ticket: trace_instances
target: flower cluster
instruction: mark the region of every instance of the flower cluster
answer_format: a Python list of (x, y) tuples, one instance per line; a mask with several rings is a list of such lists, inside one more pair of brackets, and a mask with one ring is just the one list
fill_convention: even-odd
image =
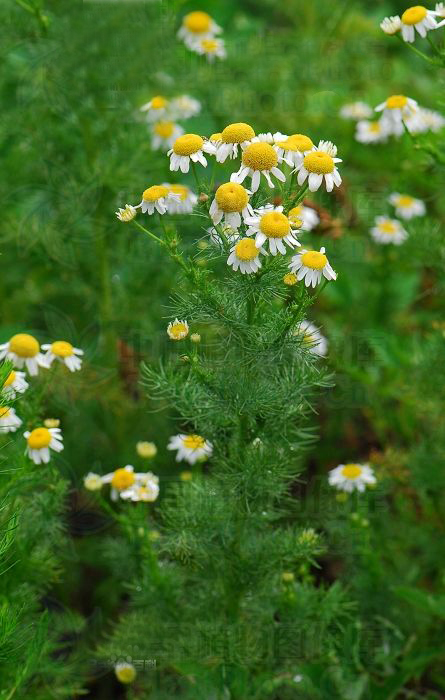
[[(382, 216), (377, 216), (373, 227), (371, 228), (370, 233), (374, 241), (380, 244), (389, 244), (400, 245), (407, 239), (408, 233), (398, 219)], [(424, 202), (409, 195), (397, 193), (392, 193), (388, 199), (389, 203), (394, 206), (396, 215), (405, 220), (409, 220), (416, 217), (422, 216), (426, 213), (426, 208)]]
[[(0, 360), (5, 359), (10, 360), (19, 369), (26, 368), (31, 377), (37, 375), (40, 367), (48, 369), (56, 361), (62, 363), (72, 372), (79, 370), (82, 364), (81, 357), (84, 351), (63, 340), (57, 340), (50, 344), (44, 344), (41, 346), (35, 337), (26, 333), (20, 333), (11, 337), (9, 341), (0, 346)], [(41, 353), (42, 349), (46, 353)]]
[(435, 10), (429, 10), (422, 5), (412, 6), (406, 9), (400, 17), (399, 15), (384, 18), (380, 25), (381, 29), (388, 35), (400, 35), (405, 42), (414, 43), (417, 32), (421, 38), (425, 38), (428, 32), (435, 30), (445, 25), (445, 19), (438, 22), (436, 18), (445, 18), (445, 11), (443, 3), (437, 3)]
[(174, 98), (170, 98), (160, 95), (155, 96), (147, 103), (141, 106), (140, 110), (146, 118), (151, 136), (151, 145), (153, 150), (161, 150), (165, 152), (171, 148), (176, 139), (184, 134), (184, 128), (177, 122), (187, 120), (199, 114), (201, 110), (201, 105), (199, 101), (185, 94)]
[(177, 34), (178, 38), (182, 40), (188, 49), (200, 55), (204, 55), (210, 63), (217, 59), (226, 59), (226, 52), (224, 40), (216, 36), (222, 33), (222, 28), (218, 26), (209, 14), (203, 11), (193, 11), (183, 17), (182, 24)]

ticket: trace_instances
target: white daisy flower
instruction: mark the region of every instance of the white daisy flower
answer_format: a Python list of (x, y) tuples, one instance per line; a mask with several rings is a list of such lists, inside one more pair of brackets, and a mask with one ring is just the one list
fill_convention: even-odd
[(355, 140), (361, 143), (380, 143), (386, 141), (390, 131), (382, 120), (371, 121), (363, 120), (356, 123), (356, 127)]
[(318, 327), (306, 320), (301, 322), (293, 332), (293, 336), (303, 336), (303, 342), (313, 354), (323, 357), (327, 356), (328, 344), (327, 339), (323, 336)]
[(276, 142), (278, 149), (278, 154), (289, 166), (294, 167), (302, 163), (305, 155), (314, 149), (314, 145), (311, 139), (305, 135), (301, 134), (294, 134), (285, 139), (286, 140)]
[(189, 331), (189, 326), (186, 320), (181, 321), (176, 318), (174, 321), (169, 323), (167, 329), (167, 333), (170, 339), (176, 341), (184, 339), (188, 335)]
[(177, 450), (176, 461), (185, 461), (192, 465), (198, 461), (202, 461), (208, 458), (212, 454), (213, 448), (212, 444), (200, 435), (194, 434), (179, 434), (170, 438), (170, 442), (167, 446), (167, 450)]
[(114, 471), (104, 475), (101, 478), (103, 484), (110, 484), (111, 488), (110, 497), (112, 501), (117, 501), (123, 492), (126, 491), (134, 485), (137, 484), (144, 475), (143, 473), (135, 473), (133, 465), (126, 465), (125, 467), (119, 468)]
[(14, 335), (7, 343), (0, 345), (0, 360), (6, 358), (12, 361), (15, 367), (21, 369), (25, 367), (31, 376), (38, 375), (39, 367), (48, 368), (44, 355), (40, 351), (40, 346), (36, 338), (28, 334), (22, 333)]
[(119, 208), (117, 212), (115, 212), (116, 217), (122, 222), (127, 223), (134, 219), (137, 215), (137, 211), (135, 207), (129, 204), (125, 204), (125, 208)]
[(212, 147), (208, 142), (204, 142), (203, 138), (196, 134), (184, 134), (177, 139), (174, 143), (172, 149), (167, 152), (170, 157), (170, 170), (175, 171), (181, 170), (184, 173), (189, 173), (190, 161), (195, 163), (198, 162), (205, 167), (207, 166), (207, 161), (202, 151), (208, 152), (212, 152)]
[(401, 20), (399, 16), (391, 16), (383, 19), (383, 20), (380, 24), (381, 29), (388, 35), (393, 35), (400, 31), (401, 27)]
[(213, 244), (218, 246), (223, 247), (225, 243), (232, 245), (238, 241), (240, 237), (238, 230), (228, 225), (224, 224), (224, 225), (219, 226), (219, 231), (217, 228), (213, 227), (208, 228), (207, 231), (209, 233), (210, 239)]
[(198, 197), (188, 186), (180, 184), (172, 184), (164, 183), (163, 186), (167, 188), (169, 192), (177, 196), (177, 198), (169, 198), (167, 201), (167, 210), (169, 214), (191, 214), (195, 205), (198, 201)]
[(329, 472), (328, 479), (330, 485), (335, 487), (339, 490), (350, 493), (356, 490), (360, 492), (365, 491), (367, 485), (372, 485), (376, 483), (376, 479), (372, 468), (367, 465), (351, 464), (340, 465)]
[[(217, 162), (225, 162), (229, 158), (233, 159), (237, 157), (239, 148), (243, 149), (250, 144), (255, 136), (255, 132), (249, 124), (243, 123), (233, 123), (224, 128), (220, 135), (220, 142), (216, 146), (214, 152)], [(210, 140), (212, 140), (215, 135), (213, 135)]]
[(408, 234), (399, 221), (383, 216), (377, 216), (375, 219), (375, 225), (370, 230), (371, 236), (375, 242), (382, 244), (392, 244), (399, 245), (403, 243), (408, 236)]
[[(438, 2), (440, 3), (436, 3), (435, 10), (436, 15), (441, 19), (445, 19), (445, 6), (443, 2)], [(441, 27), (442, 26), (442, 22), (440, 22)]]
[(375, 111), (382, 112), (381, 122), (383, 127), (390, 133), (397, 135), (401, 135), (404, 130), (403, 121), (412, 116), (413, 113), (417, 111), (418, 105), (416, 101), (403, 95), (392, 95), (374, 109)]
[(261, 133), (256, 136), (255, 140), (261, 142), (267, 143), (271, 145), (276, 145), (280, 141), (286, 141), (289, 137), (288, 135), (280, 132), (276, 132), (273, 134), (270, 132), (264, 132), (266, 133)]
[(0, 433), (14, 432), (22, 425), (22, 421), (17, 415), (14, 408), (9, 407), (5, 406), (0, 406)]
[(181, 95), (171, 100), (169, 108), (169, 114), (175, 119), (186, 120), (199, 114), (201, 110), (201, 103), (188, 95)]
[(177, 124), (171, 121), (162, 121), (153, 123), (150, 128), (152, 136), (151, 144), (153, 150), (162, 150), (167, 151), (172, 148), (173, 145), (177, 138), (184, 134), (184, 129)]
[(437, 22), (435, 18), (436, 12), (429, 10), (423, 6), (417, 5), (409, 8), (401, 15), (401, 33), (404, 41), (410, 43), (414, 42), (416, 30), (422, 38), (426, 38), (427, 32), (437, 28)]
[(292, 208), (288, 213), (288, 217), (292, 227), (298, 228), (303, 231), (310, 231), (317, 227), (320, 221), (320, 218), (317, 212), (311, 207), (301, 204)]
[(146, 114), (147, 120), (151, 122), (161, 121), (166, 117), (169, 105), (169, 100), (162, 96), (155, 96), (147, 103), (141, 106), (140, 111)]
[(395, 208), (396, 215), (403, 219), (408, 220), (420, 216), (424, 216), (426, 212), (426, 208), (424, 202), (408, 195), (397, 193), (392, 193), (388, 200)]
[(221, 33), (222, 29), (213, 20), (208, 13), (201, 11), (194, 11), (184, 16), (181, 27), (177, 34), (178, 38), (182, 39), (188, 48), (193, 49), (196, 44), (203, 39), (212, 38), (216, 34)]
[(278, 252), (282, 254), (287, 254), (285, 243), (291, 248), (301, 245), (293, 232), (289, 218), (283, 214), (283, 206), (275, 207), (272, 205), (265, 205), (267, 206), (256, 209), (254, 216), (246, 218), (245, 222), (248, 227), (246, 232), (246, 236), (255, 235), (255, 246), (260, 249), (267, 240), (271, 255), (275, 256)]
[(2, 393), (4, 397), (7, 397), (12, 399), (16, 397), (17, 393), (21, 394), (25, 392), (29, 385), (25, 378), (26, 374), (23, 372), (12, 370), (9, 374), (4, 383), (2, 389)]
[(356, 101), (358, 102), (349, 103), (342, 106), (339, 112), (340, 116), (344, 119), (361, 120), (365, 120), (371, 117), (373, 113), (372, 109), (367, 103), (360, 101)]
[(27, 445), (25, 453), (35, 464), (48, 463), (50, 460), (50, 450), (57, 452), (63, 451), (63, 440), (60, 428), (53, 428), (39, 427), (33, 430), (24, 432), (24, 436), (27, 441)]
[(156, 211), (161, 215), (165, 214), (168, 208), (169, 200), (179, 201), (179, 196), (173, 193), (170, 189), (163, 185), (155, 185), (146, 189), (143, 193), (141, 202), (136, 208), (140, 208), (142, 212), (151, 215)]
[(268, 255), (263, 248), (258, 249), (255, 243), (255, 241), (248, 237), (239, 239), (231, 248), (227, 263), (235, 272), (239, 268), (242, 274), (246, 274), (256, 273), (261, 267), (260, 254)]
[(417, 111), (413, 113), (405, 119), (405, 123), (408, 129), (411, 133), (422, 133), (428, 131), (439, 132), (445, 125), (445, 118), (440, 113), (427, 109), (419, 107)]
[(87, 490), (94, 491), (101, 490), (103, 484), (102, 477), (96, 473), (90, 472), (84, 477), (84, 486)]
[(280, 181), (285, 182), (286, 178), (282, 171), (277, 167), (280, 161), (278, 154), (278, 147), (262, 142), (255, 142), (247, 145), (242, 155), (242, 163), (238, 172), (232, 174), (230, 179), (232, 182), (241, 183), (249, 176), (251, 177), (251, 190), (254, 194), (258, 189), (260, 184), (261, 175), (263, 175), (270, 188), (274, 187), (271, 177), (271, 174)]
[(43, 344), (42, 349), (46, 351), (45, 360), (49, 368), (56, 359), (63, 364), (72, 372), (76, 371), (81, 369), (82, 361), (79, 356), (84, 355), (83, 350), (75, 347), (67, 341), (56, 341), (50, 344)]
[(130, 500), (134, 502), (142, 501), (145, 502), (154, 502), (157, 498), (159, 494), (159, 478), (150, 472), (148, 472), (142, 475), (138, 473), (135, 483), (127, 489), (121, 491), (120, 496), (122, 500)]
[(322, 184), (324, 179), (327, 192), (332, 192), (334, 185), (339, 186), (342, 180), (336, 164), (343, 161), (336, 157), (337, 149), (335, 145), (328, 141), (320, 141), (318, 146), (304, 156), (303, 161), (296, 166), (295, 170), (298, 174), (297, 179), (299, 186), (303, 185), (307, 178), (308, 182), (309, 190), (313, 192), (318, 190)]
[(213, 37), (200, 39), (195, 45), (194, 43), (192, 50), (199, 55), (205, 55), (208, 61), (211, 63), (217, 58), (222, 60), (227, 57), (224, 40)]
[(336, 280), (337, 276), (330, 264), (325, 253), (325, 248), (323, 247), (319, 251), (309, 250), (304, 250), (293, 256), (289, 267), (293, 273), (295, 273), (299, 281), (305, 279), (305, 286), (309, 288), (310, 284), (314, 287), (321, 282), (323, 277), (328, 280)]
[(219, 186), (215, 193), (215, 197), (210, 207), (209, 212), (214, 224), (217, 225), (224, 219), (225, 224), (235, 229), (239, 228), (243, 219), (253, 215), (253, 210), (249, 202), (249, 198), (250, 192), (241, 185), (233, 182), (229, 182)]

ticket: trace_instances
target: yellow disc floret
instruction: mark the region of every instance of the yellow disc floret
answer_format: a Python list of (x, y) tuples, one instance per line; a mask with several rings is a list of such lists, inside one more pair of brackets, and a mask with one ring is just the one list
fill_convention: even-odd
[(165, 197), (168, 195), (168, 190), (166, 186), (160, 185), (156, 185), (150, 187), (143, 192), (142, 199), (145, 201), (153, 202)]
[(259, 224), (260, 231), (267, 236), (271, 238), (282, 238), (289, 234), (290, 230), (290, 225), (288, 217), (277, 211), (273, 212), (266, 212), (261, 218)]
[(115, 668), (115, 674), (117, 678), (121, 683), (126, 684), (130, 684), (135, 680), (136, 676), (136, 670), (132, 664), (118, 664)]
[(259, 143), (252, 143), (244, 150), (242, 160), (244, 165), (256, 171), (270, 170), (278, 164), (278, 157), (274, 148), (270, 145), (266, 143), (261, 142)]
[(397, 206), (404, 207), (408, 207), (412, 205), (414, 201), (414, 198), (408, 195), (401, 195), (397, 200)]
[(173, 323), (169, 328), (169, 334), (173, 339), (178, 340), (182, 339), (188, 335), (189, 330), (187, 325), (183, 322), (179, 321), (180, 322)]
[(200, 43), (202, 48), (205, 52), (211, 53), (215, 52), (218, 48), (218, 41), (215, 39), (209, 38), (205, 38), (207, 39), (202, 39)]
[(303, 164), (306, 170), (311, 173), (322, 174), (328, 174), (333, 172), (335, 168), (335, 164), (331, 155), (323, 151), (312, 151), (305, 156), (304, 159)]
[(205, 447), (205, 439), (197, 434), (192, 434), (187, 436), (183, 440), (183, 444), (185, 448), (192, 449), (199, 449)]
[(314, 145), (310, 138), (302, 134), (293, 134), (284, 141), (277, 143), (277, 145), (286, 150), (301, 152), (308, 151), (312, 149)]
[(47, 428), (41, 427), (32, 430), (27, 439), (28, 447), (31, 449), (40, 449), (45, 448), (49, 446), (52, 438), (50, 431)]
[(64, 341), (54, 341), (51, 346), (51, 350), (53, 354), (59, 357), (64, 358), (68, 357), (74, 354), (74, 349), (72, 345), (68, 342)]
[(38, 354), (40, 347), (38, 342), (32, 335), (22, 333), (21, 334), (17, 334), (12, 337), (9, 342), (9, 350), (17, 355), (17, 356), (25, 358), (31, 358)]
[(288, 286), (294, 286), (297, 282), (297, 278), (295, 274), (293, 273), (287, 273), (283, 278), (283, 283)]
[(220, 132), (215, 132), (217, 133), (213, 133), (209, 138), (210, 141), (221, 141), (222, 139), (222, 133)]
[(195, 34), (201, 34), (209, 31), (211, 26), (212, 21), (210, 16), (208, 13), (201, 11), (195, 11), (186, 15), (183, 20), (183, 26), (191, 32)]
[(348, 464), (343, 467), (342, 472), (341, 472), (344, 477), (348, 479), (354, 479), (358, 478), (361, 474), (362, 473), (362, 469), (359, 465), (355, 464)]
[(307, 251), (301, 255), (301, 261), (303, 265), (311, 269), (320, 270), (324, 268), (328, 261), (326, 255), (320, 252), (316, 251)]
[(253, 260), (257, 257), (259, 253), (258, 249), (255, 245), (254, 240), (250, 238), (244, 238), (235, 245), (235, 254), (239, 260), (248, 262)]
[(221, 136), (221, 140), (225, 143), (241, 143), (250, 140), (255, 137), (255, 133), (252, 127), (245, 123), (234, 123), (229, 125), (222, 131)]
[(399, 109), (405, 107), (407, 104), (407, 97), (403, 95), (393, 95), (386, 99), (386, 107), (390, 109)]
[(242, 212), (248, 203), (248, 194), (245, 188), (241, 184), (229, 182), (222, 185), (216, 190), (215, 196), (217, 204), (220, 210), (227, 213), (236, 212)]
[(16, 377), (16, 373), (13, 369), (9, 374), (5, 381), (3, 386), (5, 387), (9, 386), (15, 381)]
[(161, 96), (156, 96), (152, 98), (151, 103), (151, 108), (154, 109), (162, 109), (166, 107), (168, 103), (167, 99)]
[(183, 156), (189, 156), (194, 153), (198, 152), (203, 146), (203, 139), (199, 135), (195, 134), (185, 134), (177, 138), (173, 146), (173, 150), (175, 154)]
[(9, 415), (10, 411), (10, 410), (7, 406), (4, 406), (0, 407), (0, 419), (5, 418)]
[(123, 468), (118, 468), (114, 473), (112, 478), (111, 485), (116, 489), (120, 491), (124, 490), (134, 484), (135, 480), (135, 476), (133, 472), (127, 469)]
[(427, 14), (427, 9), (423, 6), (417, 5), (419, 6), (413, 6), (407, 9), (402, 15), (401, 19), (403, 24), (410, 25), (414, 25), (420, 22), (426, 18)]
[(173, 193), (179, 195), (181, 201), (185, 201), (186, 200), (189, 193), (189, 190), (186, 186), (178, 184), (173, 184), (169, 186), (169, 190)]
[(294, 207), (289, 211), (288, 216), (291, 225), (298, 228), (302, 226), (303, 221), (302, 220), (302, 205), (297, 205), (299, 206)]
[(393, 234), (397, 231), (397, 227), (396, 226), (393, 222), (389, 221), (384, 221), (380, 223), (378, 227), (381, 232), (388, 234)]
[(168, 121), (159, 122), (154, 125), (154, 131), (159, 137), (163, 139), (167, 139), (171, 137), (173, 133), (175, 126), (174, 122)]

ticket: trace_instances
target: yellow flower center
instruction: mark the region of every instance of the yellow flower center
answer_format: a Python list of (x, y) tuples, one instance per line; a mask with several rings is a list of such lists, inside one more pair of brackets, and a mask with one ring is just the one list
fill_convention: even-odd
[(286, 140), (276, 144), (286, 150), (301, 152), (307, 151), (313, 148), (314, 144), (310, 138), (302, 134), (293, 134)]
[(17, 355), (17, 356), (25, 358), (31, 358), (38, 354), (40, 347), (38, 341), (32, 336), (28, 334), (16, 334), (9, 340), (9, 350)]
[(148, 201), (153, 202), (158, 200), (168, 195), (168, 190), (166, 186), (160, 185), (155, 185), (157, 186), (152, 186), (147, 189), (143, 192), (142, 198), (144, 201)]
[(240, 212), (248, 205), (248, 195), (246, 190), (241, 184), (229, 182), (222, 185), (218, 188), (215, 194), (216, 201), (219, 209), (227, 213), (236, 212)]
[(297, 278), (295, 274), (293, 273), (287, 273), (283, 278), (283, 282), (288, 286), (294, 286), (297, 282)]
[(241, 143), (250, 140), (255, 137), (255, 133), (251, 126), (245, 123), (233, 123), (224, 128), (221, 134), (221, 140), (225, 143)]
[(114, 471), (111, 483), (112, 486), (119, 491), (124, 490), (134, 484), (135, 480), (135, 476), (133, 472), (128, 470), (124, 468), (120, 468)]
[(41, 427), (33, 430), (30, 434), (27, 439), (28, 446), (32, 449), (39, 449), (43, 448), (48, 447), (51, 441), (52, 437), (50, 432), (47, 428)]
[(182, 322), (177, 322), (179, 323), (175, 323), (171, 326), (169, 331), (172, 336), (176, 339), (181, 339), (188, 334), (188, 329), (186, 325)]
[(189, 193), (189, 189), (186, 186), (178, 184), (173, 184), (169, 186), (170, 191), (175, 194), (179, 195), (180, 199), (184, 202), (186, 200)]
[(175, 125), (174, 123), (169, 121), (159, 122), (154, 125), (154, 130), (157, 135), (164, 139), (167, 139), (171, 137), (173, 133)]
[(115, 668), (115, 673), (117, 678), (121, 683), (126, 684), (130, 684), (135, 680), (136, 676), (136, 671), (134, 667), (130, 665)]
[(389, 221), (385, 221), (381, 223), (380, 222), (379, 229), (380, 231), (387, 234), (393, 234), (396, 232), (396, 228), (395, 224)]
[(410, 196), (406, 195), (401, 195), (397, 200), (397, 206), (406, 207), (408, 207), (412, 205), (414, 201), (414, 198)]
[(212, 53), (216, 51), (218, 47), (218, 41), (214, 39), (204, 39), (202, 40), (201, 41), (201, 47), (207, 52)]
[(270, 170), (277, 165), (278, 161), (277, 153), (273, 147), (266, 143), (252, 143), (244, 150), (242, 160), (244, 165), (256, 171)]
[(362, 469), (359, 465), (355, 464), (348, 464), (343, 467), (341, 474), (346, 478), (352, 480), (357, 478), (361, 475), (362, 471)]
[(221, 141), (222, 139), (222, 133), (220, 132), (216, 132), (211, 135), (209, 139), (211, 141)]
[(304, 158), (303, 164), (307, 171), (311, 173), (324, 174), (333, 173), (335, 166), (332, 156), (323, 151), (314, 151), (307, 154)]
[(188, 156), (198, 151), (202, 148), (203, 144), (203, 140), (199, 135), (195, 134), (185, 134), (176, 140), (173, 146), (173, 150), (177, 155)]
[(259, 253), (258, 248), (256, 248), (254, 240), (250, 238), (244, 238), (235, 245), (235, 253), (238, 259), (244, 261), (249, 261), (253, 260), (257, 257)]
[(188, 29), (191, 33), (200, 34), (209, 31), (211, 24), (211, 18), (206, 12), (200, 11), (195, 11), (188, 14), (184, 17), (183, 22), (184, 27)]
[(15, 380), (16, 378), (16, 373), (15, 371), (11, 371), (4, 383), (4, 387), (10, 386)]
[(260, 231), (267, 236), (273, 238), (283, 238), (289, 233), (290, 225), (288, 217), (279, 212), (266, 212), (261, 218), (259, 224)]
[(389, 109), (399, 109), (405, 107), (407, 104), (407, 97), (403, 95), (393, 95), (386, 99), (386, 107)]
[(6, 418), (9, 414), (10, 413), (10, 409), (8, 407), (4, 406), (0, 407), (0, 419), (2, 418)]
[(299, 206), (294, 207), (289, 211), (288, 216), (290, 222), (293, 223), (300, 225), (302, 224), (302, 205), (297, 205)]
[(427, 9), (423, 6), (417, 5), (419, 6), (413, 6), (407, 9), (402, 15), (401, 19), (403, 24), (410, 25), (414, 25), (423, 20), (427, 15)]
[(168, 102), (165, 97), (159, 96), (155, 96), (151, 101), (151, 108), (154, 109), (161, 109), (166, 107)]
[(309, 251), (302, 254), (301, 259), (302, 264), (307, 267), (312, 269), (319, 270), (323, 269), (328, 262), (326, 255), (320, 252), (316, 251)]
[(68, 357), (74, 354), (73, 347), (69, 342), (63, 341), (54, 341), (51, 346), (51, 350), (53, 354), (59, 357), (64, 358)]
[(381, 127), (379, 122), (377, 121), (373, 121), (375, 122), (370, 122), (368, 127), (370, 131), (374, 133), (378, 133), (381, 131)]
[(186, 436), (183, 440), (183, 444), (185, 448), (192, 449), (197, 449), (205, 447), (205, 439), (199, 435), (193, 434)]

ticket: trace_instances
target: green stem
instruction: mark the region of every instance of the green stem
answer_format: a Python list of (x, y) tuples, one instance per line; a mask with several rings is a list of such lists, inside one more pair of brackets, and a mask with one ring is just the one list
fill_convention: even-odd
[(197, 193), (198, 197), (201, 191), (201, 185), (198, 176), (195, 163), (192, 161), (190, 161), (192, 170), (195, 180), (197, 187)]
[(168, 243), (160, 238), (140, 224), (136, 221), (132, 221), (136, 226), (147, 235), (167, 250), (171, 258), (178, 264), (179, 264), (187, 275), (188, 276), (194, 278), (194, 272), (193, 268), (189, 267), (181, 255), (176, 252)]
[(426, 54), (414, 47), (411, 43), (407, 42), (405, 42), (399, 34), (394, 35), (406, 46), (415, 53), (425, 60), (433, 65), (439, 65), (437, 61), (430, 57)]
[(426, 38), (433, 50), (439, 58), (442, 64), (444, 62), (444, 58), (441, 52), (436, 45), (432, 40), (429, 35), (428, 32)]

